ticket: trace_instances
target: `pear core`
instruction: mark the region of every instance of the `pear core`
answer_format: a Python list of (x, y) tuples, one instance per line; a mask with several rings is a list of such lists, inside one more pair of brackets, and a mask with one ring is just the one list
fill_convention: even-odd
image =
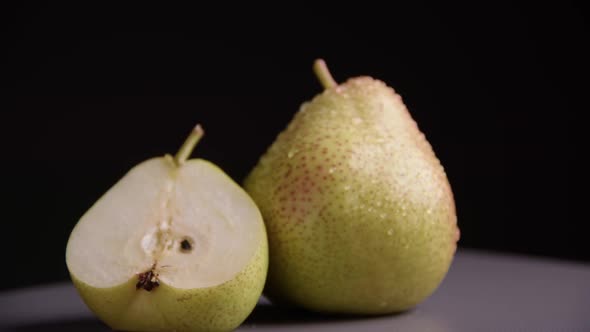
[(204, 288), (218, 285), (232, 279), (250, 262), (264, 235), (260, 230), (260, 213), (249, 197), (216, 166), (204, 160), (192, 159), (178, 165), (170, 155), (145, 161), (134, 168), (104, 195), (81, 219), (72, 232), (66, 252), (66, 261), (71, 274), (94, 288), (108, 288), (122, 284), (147, 272), (153, 272), (159, 282), (181, 289)]

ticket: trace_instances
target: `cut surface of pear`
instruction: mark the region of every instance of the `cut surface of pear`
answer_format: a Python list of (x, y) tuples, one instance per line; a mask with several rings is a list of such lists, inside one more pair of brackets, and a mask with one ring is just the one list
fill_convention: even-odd
[(199, 159), (187, 160), (166, 156), (148, 160), (134, 167), (87, 211), (72, 231), (66, 250), (66, 260), (69, 271), (85, 302), (112, 328), (128, 330), (230, 330), (243, 321), (254, 307), (262, 290), (266, 274), (267, 262), (266, 234), (259, 210), (249, 196), (221, 170), (209, 162)]
[[(179, 288), (201, 288), (214, 286), (231, 279), (249, 262), (261, 240), (258, 209), (243, 194), (218, 168), (203, 160), (192, 160), (178, 168), (170, 158), (155, 158), (142, 163), (134, 168), (87, 212), (73, 231), (68, 245), (67, 259), (70, 270), (76, 277), (95, 287), (112, 287), (127, 281), (138, 273), (148, 271), (156, 263), (160, 281)], [(182, 241), (188, 241), (190, 249), (182, 249)]]
[(433, 293), (445, 276), (453, 258), (459, 234), (452, 192), (444, 170), (429, 144), (410, 115), (400, 96), (384, 83), (369, 77), (353, 78), (342, 84), (335, 83), (322, 60), (313, 67), (326, 90), (311, 101), (303, 104), (286, 129), (278, 137), (245, 180), (244, 186), (259, 206), (267, 227), (270, 253), (269, 274), (265, 293), (275, 302), (301, 306), (314, 311), (362, 314), (379, 314), (403, 311), (416, 305)]

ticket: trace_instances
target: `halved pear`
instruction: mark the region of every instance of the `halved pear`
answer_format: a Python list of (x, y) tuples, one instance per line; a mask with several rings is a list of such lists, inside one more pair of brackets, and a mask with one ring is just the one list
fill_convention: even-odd
[(169, 155), (145, 161), (132, 169), (85, 213), (71, 233), (66, 250), (66, 262), (73, 282), (84, 301), (97, 316), (113, 329), (135, 331), (225, 331), (234, 329), (248, 316), (255, 306), (264, 286), (268, 263), (268, 251), (266, 233), (260, 212), (249, 196), (221, 170), (211, 163), (200, 159), (186, 160), (204, 132), (197, 125), (175, 157)]

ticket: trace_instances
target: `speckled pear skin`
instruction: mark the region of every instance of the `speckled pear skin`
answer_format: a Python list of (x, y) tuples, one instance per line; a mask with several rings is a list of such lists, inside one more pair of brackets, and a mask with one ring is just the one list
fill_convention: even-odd
[(358, 77), (326, 90), (301, 108), (285, 131), (281, 133), (246, 179), (245, 188), (260, 208), (267, 228), (269, 243), (269, 272), (265, 293), (274, 301), (300, 306), (315, 311), (336, 313), (377, 314), (397, 312), (412, 308), (433, 293), (446, 275), (455, 252), (459, 234), (452, 191), (443, 168), (398, 95), (382, 82), (368, 77)]
[[(71, 275), (72, 281), (88, 307), (104, 322), (115, 331), (231, 331), (238, 327), (248, 316), (252, 312), (263, 289), (268, 265), (268, 246), (266, 240), (261, 242), (248, 265), (237, 275), (232, 279), (220, 285), (207, 288), (186, 290), (172, 287), (161, 282), (159, 287), (149, 292), (142, 289), (137, 290), (135, 286), (137, 278), (130, 279), (127, 283), (111, 288), (97, 288), (90, 286)], [(261, 227), (261, 232), (265, 233), (265, 228)]]

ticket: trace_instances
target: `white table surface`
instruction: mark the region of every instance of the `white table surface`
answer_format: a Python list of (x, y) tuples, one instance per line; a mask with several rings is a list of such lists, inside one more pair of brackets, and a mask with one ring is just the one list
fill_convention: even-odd
[[(423, 331), (441, 332), (452, 331), (590, 331), (590, 264), (575, 263), (521, 256), (502, 255), (470, 250), (460, 250), (444, 282), (432, 296), (413, 310), (401, 314), (376, 317), (331, 317), (299, 311), (288, 311), (273, 307), (264, 298), (239, 330), (264, 331)], [(82, 302), (70, 282), (0, 292), (0, 331), (110, 331), (110, 329), (97, 320)]]

